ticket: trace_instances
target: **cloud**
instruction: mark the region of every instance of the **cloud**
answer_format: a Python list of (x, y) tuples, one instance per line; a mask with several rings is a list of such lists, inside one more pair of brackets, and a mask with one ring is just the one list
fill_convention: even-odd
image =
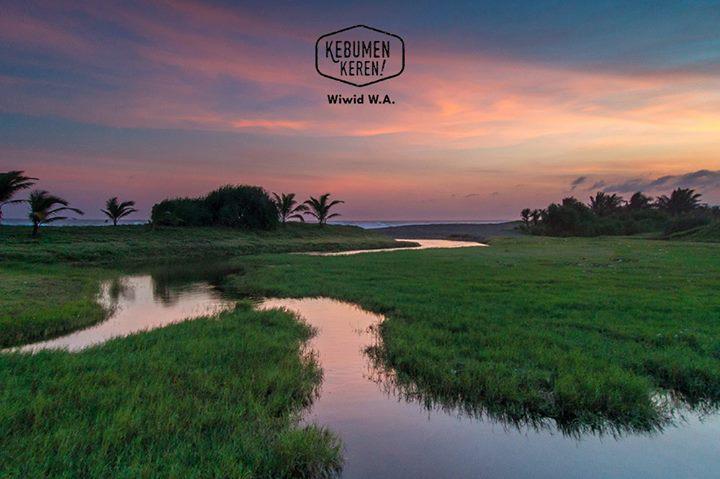
[(656, 191), (660, 189), (689, 188), (716, 188), (720, 187), (720, 170), (710, 170), (704, 169), (693, 172), (677, 175), (667, 175), (652, 179), (647, 179), (635, 178), (611, 184), (605, 187), (604, 191), (609, 192), (627, 193), (639, 191)]
[(580, 184), (584, 183), (587, 179), (587, 177), (585, 176), (580, 176), (571, 182), (571, 190), (575, 190)]

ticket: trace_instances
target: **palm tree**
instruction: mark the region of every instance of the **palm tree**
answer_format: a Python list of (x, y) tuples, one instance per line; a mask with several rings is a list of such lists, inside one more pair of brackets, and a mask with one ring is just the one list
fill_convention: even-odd
[(134, 208), (135, 202), (133, 201), (128, 201), (119, 203), (117, 197), (112, 197), (106, 201), (106, 209), (100, 211), (113, 221), (113, 225), (117, 226), (118, 220), (130, 214), (139, 211)]
[(50, 194), (44, 190), (34, 190), (26, 201), (30, 204), (30, 212), (29, 217), (33, 224), (32, 236), (37, 237), (41, 225), (65, 219), (68, 217), (54, 215), (63, 211), (72, 211), (78, 214), (83, 215), (82, 211), (76, 208), (69, 207), (67, 201), (59, 197)]
[(652, 197), (647, 196), (642, 193), (638, 191), (632, 195), (630, 200), (627, 204), (628, 209), (633, 210), (640, 210), (647, 209), (651, 208), (652, 204)]
[(594, 197), (590, 197), (590, 208), (597, 216), (606, 216), (618, 211), (621, 207), (623, 200), (621, 197), (616, 194), (609, 194), (599, 191)]
[(7, 204), (24, 202), (26, 200), (11, 200), (15, 193), (23, 189), (30, 188), (38, 178), (27, 177), (23, 175), (24, 171), (11, 171), (4, 173), (0, 173), (0, 223), (2, 220), (2, 207)]
[(274, 203), (277, 209), (280, 220), (284, 224), (291, 219), (296, 219), (305, 222), (302, 213), (307, 212), (308, 208), (305, 204), (298, 204), (295, 199), (295, 194), (291, 193), (287, 194), (283, 193), (280, 195), (273, 193), (274, 199)]
[(336, 200), (328, 201), (330, 194), (326, 193), (318, 198), (312, 197), (303, 203), (309, 207), (307, 213), (316, 218), (318, 222), (321, 226), (327, 223), (327, 220), (341, 215), (336, 213), (332, 214), (329, 214), (332, 207), (338, 204), (344, 203), (344, 201)]
[(673, 215), (678, 215), (689, 212), (699, 207), (699, 199), (702, 195), (691, 189), (678, 188), (671, 192), (670, 198), (665, 195), (658, 197), (656, 203), (659, 209), (667, 211)]

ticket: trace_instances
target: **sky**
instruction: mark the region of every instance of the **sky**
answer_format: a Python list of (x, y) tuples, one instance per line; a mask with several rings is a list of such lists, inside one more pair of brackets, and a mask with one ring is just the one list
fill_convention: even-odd
[[(346, 202), (339, 211), (345, 220), (496, 220), (517, 218), (523, 207), (540, 208), (571, 194), (585, 201), (598, 190), (629, 196), (636, 190), (662, 195), (679, 186), (697, 188), (707, 203), (720, 204), (720, 1), (435, 1), (389, 2), (279, 1), (45, 2), (0, 0), (0, 171), (20, 169), (40, 180), (37, 186), (66, 198), (92, 218), (100, 218), (104, 200), (111, 196), (136, 200), (140, 212), (133, 217), (145, 219), (154, 203), (168, 197), (197, 196), (224, 184), (258, 184), (273, 192), (293, 192), (302, 198), (327, 192)], [(315, 41), (324, 34), (362, 23), (401, 36), (406, 46), (405, 71), (397, 77), (361, 89), (320, 76), (315, 69)], [(385, 105), (330, 105), (327, 94), (388, 94), (396, 103)], [(4, 212), (8, 218), (25, 216), (24, 206), (13, 206)]]

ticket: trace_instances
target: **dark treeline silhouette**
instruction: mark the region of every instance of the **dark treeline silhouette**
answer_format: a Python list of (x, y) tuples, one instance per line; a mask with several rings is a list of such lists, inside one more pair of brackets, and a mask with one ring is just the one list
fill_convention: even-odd
[(296, 202), (294, 193), (273, 194), (273, 198), (262, 188), (257, 186), (239, 185), (226, 185), (202, 197), (166, 199), (152, 207), (151, 220), (154, 225), (167, 226), (226, 226), (247, 229), (272, 229), (281, 224), (285, 224), (290, 220), (304, 221), (303, 215), (309, 215), (315, 218), (320, 225), (324, 225), (329, 219), (340, 215), (330, 212), (332, 207), (343, 202), (339, 200), (329, 200), (330, 194), (326, 193), (318, 198), (313, 197), (302, 203)]
[(543, 210), (525, 208), (521, 213), (522, 229), (533, 234), (555, 236), (577, 236), (622, 235), (662, 231), (666, 235), (699, 227), (720, 219), (720, 208), (700, 203), (701, 194), (691, 189), (677, 188), (668, 196), (662, 195), (655, 199), (638, 191), (627, 201), (621, 196), (604, 192), (597, 192), (586, 205), (574, 197), (564, 198), (561, 203), (553, 203)]
[[(65, 212), (71, 212), (81, 215), (85, 212), (70, 206), (68, 201), (60, 197), (51, 194), (47, 191), (38, 189), (31, 192), (27, 199), (12, 199), (17, 193), (34, 185), (38, 178), (25, 176), (23, 171), (16, 170), (0, 173), (0, 224), (2, 220), (2, 207), (7, 204), (20, 203), (27, 203), (29, 207), (28, 217), (32, 223), (32, 237), (38, 237), (41, 226), (47, 224), (66, 219)], [(100, 210), (113, 221), (113, 225), (117, 225), (118, 220), (138, 210), (134, 208), (134, 201), (119, 202), (117, 196), (106, 200), (105, 209)]]

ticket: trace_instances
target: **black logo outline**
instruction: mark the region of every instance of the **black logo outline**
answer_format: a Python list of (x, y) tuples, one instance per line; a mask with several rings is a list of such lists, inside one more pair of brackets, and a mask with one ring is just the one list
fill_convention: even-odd
[[(405, 44), (403, 39), (398, 35), (380, 30), (366, 25), (359, 24), (353, 26), (344, 28), (330, 33), (325, 34), (319, 37), (315, 45), (315, 64), (317, 73), (324, 77), (357, 87), (363, 87), (394, 78), (403, 73), (405, 68)], [(342, 79), (325, 74), (320, 71), (319, 66), (318, 48), (321, 40), (326, 37), (347, 31), (359, 27), (364, 28), (396, 38), (400, 41), (402, 48), (402, 66), (399, 72), (393, 75), (381, 78), (368, 83), (357, 84), (347, 80)]]

